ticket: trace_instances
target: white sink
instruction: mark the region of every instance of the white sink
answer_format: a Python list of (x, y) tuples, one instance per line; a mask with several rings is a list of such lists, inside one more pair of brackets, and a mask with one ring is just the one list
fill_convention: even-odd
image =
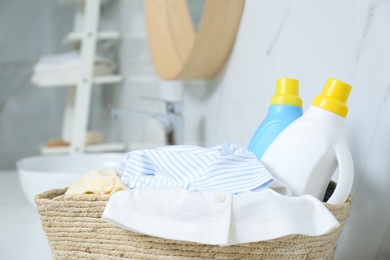
[(19, 179), (21, 186), (28, 200), (33, 207), (36, 207), (34, 199), (35, 195), (47, 190), (68, 187), (74, 183), (87, 172), (91, 170), (99, 170), (117, 167), (121, 161), (124, 155), (123, 153), (98, 153), (94, 154), (64, 155), (43, 155), (24, 158), (18, 161), (16, 165), (17, 166)]

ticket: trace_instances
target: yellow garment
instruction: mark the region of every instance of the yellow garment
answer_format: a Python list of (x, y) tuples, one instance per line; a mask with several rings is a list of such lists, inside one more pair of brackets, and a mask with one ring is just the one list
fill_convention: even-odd
[(123, 185), (115, 170), (113, 169), (109, 169), (105, 170), (96, 170), (87, 172), (86, 174), (75, 183), (69, 187), (65, 194), (111, 194), (117, 191), (129, 189), (127, 186)]

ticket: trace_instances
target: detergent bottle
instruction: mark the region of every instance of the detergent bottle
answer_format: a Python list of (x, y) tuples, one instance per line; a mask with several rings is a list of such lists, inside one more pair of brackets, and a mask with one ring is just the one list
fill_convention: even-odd
[(301, 116), (303, 112), (302, 109), (302, 100), (298, 97), (299, 89), (299, 84), (298, 80), (290, 78), (279, 78), (277, 81), (275, 94), (271, 100), (268, 112), (265, 118), (259, 126), (253, 136), (248, 146), (248, 150), (252, 151), (257, 157), (260, 160), (265, 152), (276, 136), (292, 122)]
[(332, 195), (327, 202), (333, 204), (345, 202), (351, 191), (354, 175), (353, 161), (349, 150), (346, 144), (344, 129), (345, 120), (348, 110), (346, 103), (351, 90), (351, 86), (341, 81), (331, 78), (327, 82), (321, 94), (315, 97), (311, 105), (303, 115), (292, 123), (279, 134), (264, 154), (261, 161), (270, 172), (277, 178), (291, 188), (293, 195), (297, 196), (308, 194), (315, 196), (322, 201), (328, 185), (338, 165), (339, 175), (336, 188)]

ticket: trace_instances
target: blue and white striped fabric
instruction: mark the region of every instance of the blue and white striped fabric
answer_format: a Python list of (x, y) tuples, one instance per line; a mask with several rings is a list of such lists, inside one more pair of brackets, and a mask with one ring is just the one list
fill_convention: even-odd
[(269, 185), (273, 180), (272, 176), (260, 161), (256, 158), (255, 154), (244, 148), (229, 142), (224, 142), (222, 145), (210, 148), (205, 148), (197, 146), (190, 146), (182, 145), (161, 147), (154, 149), (146, 149), (133, 151), (126, 154), (118, 168), (118, 172), (122, 175), (121, 179), (124, 184), (130, 188), (145, 187), (178, 187), (196, 191), (228, 191), (234, 193), (239, 193), (245, 191), (259, 191)]

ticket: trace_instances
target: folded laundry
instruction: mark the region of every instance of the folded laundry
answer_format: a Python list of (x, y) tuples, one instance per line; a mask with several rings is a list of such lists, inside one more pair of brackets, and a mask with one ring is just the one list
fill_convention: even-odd
[(135, 232), (168, 239), (195, 242), (203, 244), (228, 245), (269, 240), (293, 234), (299, 234), (311, 236), (322, 235), (338, 227), (339, 223), (326, 207), (317, 199), (309, 194), (299, 197), (292, 197), (284, 196), (269, 188), (264, 189), (258, 192), (244, 192), (237, 194), (226, 192), (207, 191), (195, 192), (180, 188), (170, 188), (138, 188), (127, 191), (121, 191), (112, 195), (108, 202), (102, 215), (102, 219), (112, 224)]
[[(58, 84), (60, 82), (77, 82), (81, 74), (81, 56), (77, 53), (72, 52), (68, 53), (46, 56), (41, 57), (39, 61), (34, 65), (33, 70), (33, 74), (30, 79), (33, 84), (42, 85)], [(96, 76), (103, 76), (112, 75), (116, 67), (114, 62), (108, 59), (96, 55), (94, 62), (93, 75)]]
[(118, 191), (127, 190), (128, 188), (122, 184), (119, 178), (115, 169), (108, 169), (104, 170), (99, 170), (89, 171), (83, 176), (75, 183), (68, 188), (65, 194), (111, 194)]
[(235, 193), (246, 191), (259, 191), (270, 185), (273, 179), (270, 173), (256, 157), (256, 155), (248, 150), (230, 142), (224, 142), (222, 145), (210, 148), (205, 148), (197, 146), (190, 146), (182, 145), (161, 147), (154, 149), (149, 149), (137, 150), (126, 154), (118, 168), (118, 172), (122, 175), (121, 181), (130, 188), (143, 187), (178, 187), (196, 191), (223, 191)]
[[(32, 84), (41, 85), (56, 85), (65, 82), (67, 82), (63, 84), (77, 83), (81, 75), (80, 70), (79, 70), (72, 72), (50, 73), (47, 73), (49, 72), (33, 74), (30, 80)], [(105, 76), (112, 75), (112, 71), (102, 70), (101, 70), (97, 72), (95, 67), (95, 70), (93, 76)]]
[[(37, 73), (53, 71), (59, 70), (58, 71), (80, 67), (81, 61), (81, 57), (79, 53), (75, 52), (66, 53), (51, 55), (42, 56), (34, 66), (33, 69), (34, 73)], [(103, 66), (111, 70), (115, 69), (115, 63), (111, 60), (98, 55), (96, 57), (95, 55), (94, 66)]]

